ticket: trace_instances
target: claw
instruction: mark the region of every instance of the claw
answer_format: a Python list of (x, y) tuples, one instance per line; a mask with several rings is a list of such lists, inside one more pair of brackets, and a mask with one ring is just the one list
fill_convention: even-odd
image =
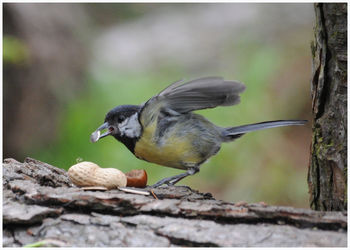
[(188, 168), (187, 172), (177, 175), (171, 177), (165, 178), (150, 186), (150, 187), (155, 188), (156, 188), (165, 184), (169, 186), (173, 186), (178, 182), (184, 178), (190, 175), (192, 175), (200, 171), (198, 167), (194, 167), (189, 169)]

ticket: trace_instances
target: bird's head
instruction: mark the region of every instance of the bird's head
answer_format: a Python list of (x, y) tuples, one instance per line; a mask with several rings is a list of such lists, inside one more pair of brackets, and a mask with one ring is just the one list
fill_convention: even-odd
[[(109, 135), (111, 135), (120, 141), (124, 142), (125, 139), (134, 139), (139, 137), (142, 129), (140, 123), (138, 119), (138, 113), (141, 107), (136, 105), (122, 105), (114, 108), (107, 113), (105, 119), (104, 123), (99, 127), (92, 133), (90, 138), (92, 142), (96, 142), (100, 139)], [(101, 134), (105, 129), (106, 131)]]

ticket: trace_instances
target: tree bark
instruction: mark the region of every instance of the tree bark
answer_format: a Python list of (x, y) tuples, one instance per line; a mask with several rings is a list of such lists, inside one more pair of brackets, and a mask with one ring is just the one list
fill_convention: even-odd
[(347, 3), (315, 3), (316, 22), (314, 30), (315, 34), (315, 40), (311, 45), (313, 60), (313, 72), (311, 85), (312, 89), (313, 133), (310, 162), (308, 174), (308, 180), (310, 196), (310, 205), (311, 209), (328, 211), (337, 210), (347, 210), (347, 108)]
[(154, 194), (146, 196), (128, 193), (119, 190), (97, 191), (85, 191), (74, 186), (69, 179), (66, 171), (36, 160), (28, 158), (23, 163), (10, 159), (5, 159), (3, 166), (3, 247), (39, 246), (50, 247), (196, 247), (301, 247), (345, 247), (347, 243), (347, 212), (329, 212), (267, 205), (263, 203), (249, 204), (243, 202), (233, 203), (216, 200), (208, 193), (204, 194), (184, 186), (160, 187), (152, 190)]

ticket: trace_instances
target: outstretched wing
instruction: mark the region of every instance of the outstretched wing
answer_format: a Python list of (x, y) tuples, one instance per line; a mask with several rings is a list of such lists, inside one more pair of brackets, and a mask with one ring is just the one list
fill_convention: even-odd
[(237, 104), (240, 102), (239, 94), (245, 90), (244, 84), (236, 81), (227, 81), (220, 77), (207, 77), (193, 80), (182, 84), (183, 81), (179, 81), (172, 84), (145, 103), (142, 110), (140, 119), (142, 124), (146, 126), (160, 114), (163, 113), (171, 116), (178, 115), (201, 109), (212, 108), (219, 106), (229, 106)]

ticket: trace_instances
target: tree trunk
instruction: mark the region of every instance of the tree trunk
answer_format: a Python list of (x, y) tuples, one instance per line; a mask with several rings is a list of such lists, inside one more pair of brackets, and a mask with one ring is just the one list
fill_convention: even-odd
[(311, 153), (308, 180), (310, 196), (310, 205), (312, 209), (329, 211), (332, 210), (347, 210), (347, 108), (347, 3), (336, 4), (316, 3), (315, 6), (316, 18), (315, 31), (315, 40), (312, 44), (313, 68), (312, 83), (313, 135), (311, 149)]

